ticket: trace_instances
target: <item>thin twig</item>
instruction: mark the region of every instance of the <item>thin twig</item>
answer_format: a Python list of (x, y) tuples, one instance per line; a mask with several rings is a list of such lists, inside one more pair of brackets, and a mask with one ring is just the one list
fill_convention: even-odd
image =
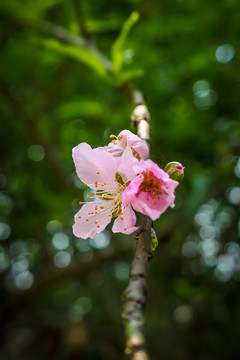
[(98, 58), (106, 69), (107, 71), (112, 72), (112, 65), (110, 60), (101, 53), (90, 39), (87, 39), (70, 33), (63, 27), (59, 25), (46, 21), (38, 21), (40, 22), (36, 22), (29, 24), (33, 27), (37, 28), (37, 29), (48, 33), (60, 40), (73, 45), (87, 49)]
[[(149, 356), (146, 349), (146, 343), (144, 333), (144, 324), (143, 309), (145, 305), (147, 288), (146, 279), (145, 280), (147, 265), (148, 261), (153, 257), (153, 250), (151, 249), (152, 231), (152, 221), (147, 215), (141, 215), (140, 222), (140, 229), (136, 236), (136, 253), (131, 267), (129, 284), (122, 297), (123, 307), (122, 318), (125, 325), (126, 339), (126, 346), (125, 350), (126, 354), (131, 356), (133, 360), (150, 360)], [(131, 118), (134, 126), (137, 127), (138, 136), (148, 143), (150, 140), (150, 127), (149, 123), (150, 119), (150, 115), (144, 102), (143, 95), (137, 91), (132, 90), (132, 95), (135, 108)]]

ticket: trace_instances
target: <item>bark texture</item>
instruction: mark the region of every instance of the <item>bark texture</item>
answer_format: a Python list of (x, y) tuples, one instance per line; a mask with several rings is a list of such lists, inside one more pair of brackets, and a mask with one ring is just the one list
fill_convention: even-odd
[[(144, 327), (145, 323), (143, 315), (143, 311), (146, 301), (147, 288), (146, 277), (147, 264), (153, 255), (153, 251), (151, 248), (151, 243), (153, 235), (152, 228), (152, 221), (148, 216), (141, 214), (140, 221), (140, 228), (135, 237), (136, 241), (136, 247), (135, 256), (130, 271), (129, 280), (129, 284), (122, 297), (123, 306), (122, 319), (125, 325), (126, 341), (126, 345), (125, 352), (134, 360), (150, 360), (149, 356), (146, 349), (146, 343), (144, 333)], [(150, 140), (150, 115), (144, 102), (143, 95), (139, 92), (133, 91), (134, 110), (131, 119), (133, 124), (137, 129), (138, 136), (149, 144)]]

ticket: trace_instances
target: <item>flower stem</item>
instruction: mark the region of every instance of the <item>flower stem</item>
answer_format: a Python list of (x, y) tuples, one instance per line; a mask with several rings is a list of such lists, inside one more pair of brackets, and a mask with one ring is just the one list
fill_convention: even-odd
[[(148, 216), (141, 214), (140, 219), (140, 228), (136, 236), (136, 250), (134, 259), (131, 268), (129, 276), (129, 284), (122, 296), (123, 308), (122, 315), (122, 319), (125, 325), (126, 341), (126, 345), (125, 352), (134, 360), (150, 360), (149, 356), (146, 349), (146, 343), (144, 333), (144, 327), (145, 323), (143, 315), (143, 310), (146, 300), (147, 286), (146, 279), (145, 279), (148, 261), (152, 258), (154, 250), (153, 250), (151, 245), (152, 241), (152, 221)], [(133, 125), (137, 127), (138, 136), (149, 144), (150, 140), (150, 127), (149, 123), (150, 119), (150, 115), (146, 106), (144, 103), (143, 95), (139, 92), (133, 89), (131, 89), (134, 105), (135, 107), (131, 118)]]

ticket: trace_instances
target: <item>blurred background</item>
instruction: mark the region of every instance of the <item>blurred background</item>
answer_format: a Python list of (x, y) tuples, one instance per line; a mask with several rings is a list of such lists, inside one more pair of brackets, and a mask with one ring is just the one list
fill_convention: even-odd
[(76, 176), (71, 154), (72, 148), (81, 142), (87, 142), (93, 147), (107, 145), (110, 136), (130, 127), (130, 115), (133, 109), (128, 87), (133, 83), (144, 93), (152, 118), (151, 158), (163, 167), (170, 161), (177, 160), (185, 166), (185, 179), (176, 192), (176, 207), (167, 211), (154, 224), (160, 242), (154, 258), (148, 268), (148, 297), (145, 311), (147, 342), (153, 360), (240, 360), (239, 340), (240, 336), (240, 244), (239, 240), (240, 228), (239, 212), (240, 196), (240, 129), (239, 114), (240, 82), (239, 46), (240, 24), (240, 0), (148, 0), (99, 1), (75, 0), (10, 0), (0, 2), (0, 107), (1, 111), (0, 130), (0, 292), (1, 310), (0, 359), (5, 360), (65, 360), (86, 359), (99, 360), (124, 360), (124, 331), (121, 322), (121, 295), (127, 285), (129, 268), (134, 252), (134, 237), (111, 233), (111, 226), (93, 240), (81, 240), (72, 235), (73, 216), (79, 209), (78, 201), (87, 198), (88, 191)]

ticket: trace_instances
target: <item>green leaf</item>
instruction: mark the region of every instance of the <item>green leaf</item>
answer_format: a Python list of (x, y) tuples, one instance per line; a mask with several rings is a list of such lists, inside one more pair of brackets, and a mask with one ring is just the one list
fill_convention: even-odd
[(151, 250), (155, 251), (158, 245), (158, 241), (157, 237), (153, 237), (151, 240)]
[(124, 23), (118, 37), (112, 46), (111, 52), (112, 54), (112, 59), (113, 71), (116, 75), (117, 74), (121, 71), (123, 65), (124, 59), (124, 47), (126, 39), (130, 30), (134, 24), (138, 21), (139, 17), (139, 13), (137, 12), (132, 12), (130, 16)]
[(61, 54), (69, 56), (81, 62), (95, 70), (98, 74), (108, 80), (109, 80), (109, 76), (107, 71), (100, 61), (92, 52), (85, 48), (79, 47), (72, 45), (66, 44), (62, 44), (56, 40), (52, 39), (42, 40), (41, 42), (44, 46), (52, 50)]
[(117, 86), (119, 86), (125, 83), (130, 80), (140, 77), (144, 75), (144, 70), (142, 69), (134, 69), (132, 70), (126, 71), (122, 71), (117, 78), (116, 82)]

